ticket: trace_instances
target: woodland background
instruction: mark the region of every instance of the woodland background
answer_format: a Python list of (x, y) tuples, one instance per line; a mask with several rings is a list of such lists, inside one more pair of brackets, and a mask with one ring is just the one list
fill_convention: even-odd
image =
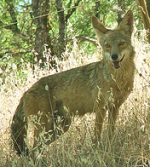
[[(138, 31), (143, 30), (143, 25), (140, 10), (137, 1), (131, 0), (102, 0), (98, 1), (90, 0), (64, 0), (66, 1), (58, 0), (2, 0), (0, 3), (0, 46), (0, 67), (3, 72), (7, 72), (5, 70), (8, 66), (8, 62), (10, 62), (10, 68), (13, 63), (17, 64), (18, 71), (22, 64), (30, 62), (33, 67), (35, 63), (40, 63), (42, 68), (47, 60), (43, 53), (45, 50), (50, 49), (50, 56), (48, 61), (53, 65), (54, 64), (53, 57), (56, 56), (61, 59), (63, 57), (62, 55), (65, 51), (67, 46), (69, 50), (72, 50), (72, 44), (75, 38), (77, 39), (79, 48), (85, 50), (89, 53), (93, 53), (93, 51), (97, 45), (94, 32), (91, 26), (91, 16), (95, 15), (108, 27), (116, 27), (116, 23), (121, 21), (122, 16), (126, 11), (130, 9), (133, 11), (135, 19), (135, 25)], [(147, 0), (147, 8), (150, 15), (150, 1)], [(0, 75), (7, 75), (3, 74)]]
[[(0, 166), (16, 167), (25, 166), (63, 166), (68, 167), (72, 166), (95, 167), (99, 166), (104, 167), (150, 167), (150, 57), (150, 50), (148, 34), (148, 30), (145, 30), (145, 24), (142, 19), (141, 12), (144, 8), (139, 7), (138, 1), (132, 0), (64, 0), (1, 0), (0, 3), (0, 92)], [(129, 9), (133, 11), (134, 15), (134, 30), (132, 38), (132, 42), (136, 52), (136, 56), (135, 60), (136, 66), (134, 89), (130, 96), (120, 109), (120, 113), (116, 124), (115, 137), (112, 145), (106, 145), (106, 137), (107, 117), (104, 125), (104, 129), (102, 135), (101, 148), (93, 149), (92, 142), (95, 114), (87, 115), (81, 118), (75, 117), (69, 131), (61, 138), (47, 147), (43, 148), (42, 161), (41, 159), (34, 164), (29, 157), (18, 157), (12, 148), (12, 142), (10, 136), (10, 127), (13, 115), (21, 97), (26, 90), (34, 83), (42, 77), (99, 60), (102, 58), (101, 49), (97, 42), (95, 34), (91, 24), (91, 16), (96, 15), (104, 25), (109, 28), (115, 28), (120, 22), (123, 16)], [(33, 133), (29, 132), (28, 137), (32, 141), (28, 144), (33, 145)], [(150, 15), (150, 0), (146, 0), (148, 14)]]

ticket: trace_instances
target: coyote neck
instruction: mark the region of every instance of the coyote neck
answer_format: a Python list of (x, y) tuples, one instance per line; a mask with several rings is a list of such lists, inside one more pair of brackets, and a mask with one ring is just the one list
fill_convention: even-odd
[(132, 77), (134, 72), (135, 66), (133, 61), (130, 61), (130, 63), (129, 61), (127, 65), (127, 63), (121, 64), (123, 65), (119, 68), (121, 69), (113, 69), (109, 67), (109, 71), (111, 76), (114, 77), (113, 79), (120, 82), (120, 81), (124, 82), (128, 82), (128, 80), (130, 77), (134, 78)]

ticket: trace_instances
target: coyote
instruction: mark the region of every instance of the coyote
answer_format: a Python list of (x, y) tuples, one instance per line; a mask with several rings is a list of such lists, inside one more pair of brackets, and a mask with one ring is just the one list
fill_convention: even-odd
[(129, 95), (133, 88), (134, 72), (135, 68), (134, 59), (135, 54), (133, 46), (131, 44), (131, 36), (133, 29), (133, 14), (131, 10), (128, 10), (118, 28), (113, 30), (105, 28), (105, 27), (96, 17), (92, 16), (92, 25), (95, 31), (102, 49), (103, 55), (103, 60), (79, 67), (42, 78), (37, 82), (28, 90), (24, 93), (16, 110), (11, 126), (13, 143), (14, 143), (14, 147), (18, 154), (23, 154), (28, 155), (29, 153), (25, 140), (27, 136), (28, 119), (31, 115), (35, 116), (38, 121), (34, 121), (35, 128), (34, 135), (34, 143), (33, 147), (40, 152), (43, 144), (49, 144), (57, 139), (62, 134), (68, 130), (71, 123), (71, 117), (77, 115), (82, 116), (87, 113), (95, 112), (96, 117), (95, 121), (94, 140), (95, 145), (99, 143), (102, 129), (102, 125), (107, 111), (108, 111), (108, 131), (109, 137), (111, 140), (114, 129), (114, 125), (117, 118), (119, 108)]

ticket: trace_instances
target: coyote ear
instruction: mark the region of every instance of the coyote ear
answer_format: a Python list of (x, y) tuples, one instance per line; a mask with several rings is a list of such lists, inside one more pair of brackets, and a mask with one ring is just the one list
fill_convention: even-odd
[(129, 10), (125, 15), (119, 26), (119, 29), (126, 31), (128, 34), (129, 32), (130, 37), (133, 31), (133, 14), (131, 10)]
[(102, 25), (104, 24), (100, 22), (97, 17), (93, 16), (92, 19), (92, 25), (95, 31), (97, 36), (100, 38), (108, 31), (108, 29), (104, 27), (106, 26)]

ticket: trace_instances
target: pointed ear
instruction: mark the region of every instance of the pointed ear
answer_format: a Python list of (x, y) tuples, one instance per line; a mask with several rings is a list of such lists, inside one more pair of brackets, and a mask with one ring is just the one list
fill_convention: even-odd
[(92, 19), (92, 25), (95, 31), (97, 36), (100, 38), (108, 31), (108, 29), (104, 27), (106, 26), (102, 25), (104, 24), (100, 22), (97, 17), (93, 16)]
[(131, 35), (133, 31), (133, 14), (131, 10), (129, 10), (125, 15), (119, 26), (119, 29), (124, 31), (131, 36)]

